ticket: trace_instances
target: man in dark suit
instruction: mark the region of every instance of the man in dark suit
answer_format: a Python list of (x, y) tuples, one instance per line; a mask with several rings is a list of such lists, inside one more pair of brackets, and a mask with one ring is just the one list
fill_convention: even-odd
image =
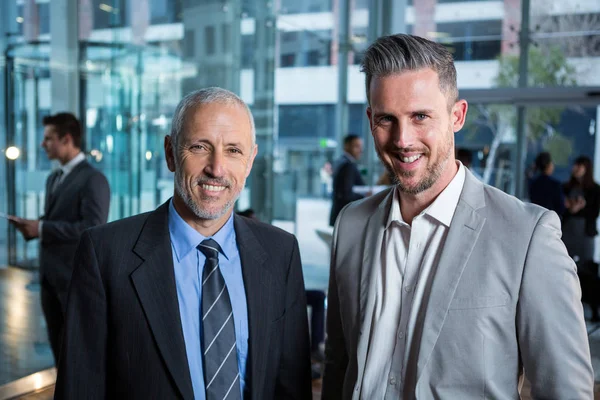
[(44, 135), (42, 146), (51, 160), (58, 160), (61, 164), (60, 168), (51, 173), (46, 182), (44, 215), (37, 220), (30, 220), (10, 216), (11, 221), (27, 240), (39, 238), (41, 242), (39, 259), (40, 264), (41, 302), (46, 321), (49, 338), (55, 361), (58, 363), (68, 288), (72, 272), (72, 261), (82, 232), (87, 228), (106, 223), (108, 216), (110, 197), (110, 188), (104, 175), (88, 163), (82, 150), (83, 135), (80, 124), (76, 117), (69, 113), (60, 113), (47, 116), (43, 119)]
[(353, 186), (360, 185), (365, 185), (356, 163), (361, 158), (363, 147), (363, 141), (358, 135), (350, 134), (344, 138), (344, 153), (337, 161), (334, 166), (333, 178), (332, 203), (329, 225), (333, 227), (338, 215), (344, 206), (353, 201), (363, 198), (364, 196), (353, 191)]
[(529, 194), (531, 202), (556, 212), (562, 218), (566, 208), (562, 185), (560, 181), (552, 177), (554, 170), (554, 165), (549, 152), (541, 152), (536, 156), (535, 163), (535, 168), (540, 174), (530, 181), (529, 188)]
[(69, 297), (64, 340), (56, 387), (56, 399), (241, 399), (303, 399), (311, 397), (311, 384), (307, 311), (298, 245), (294, 236), (274, 227), (232, 213), (234, 204), (244, 186), (257, 152), (252, 114), (243, 101), (233, 93), (219, 88), (208, 88), (188, 94), (175, 109), (170, 137), (166, 136), (164, 145), (168, 168), (176, 174), (174, 196), (156, 210), (86, 231), (78, 249)]

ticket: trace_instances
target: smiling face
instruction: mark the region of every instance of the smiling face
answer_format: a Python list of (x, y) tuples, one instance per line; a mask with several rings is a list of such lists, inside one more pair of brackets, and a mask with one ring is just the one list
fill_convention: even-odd
[(440, 89), (438, 74), (430, 68), (426, 68), (382, 77), (375, 77), (370, 83), (370, 106), (367, 111), (376, 149), (380, 159), (395, 178), (401, 192), (416, 195), (431, 189), (436, 196), (447, 186), (457, 171), (454, 155), (454, 133), (462, 128), (467, 110), (467, 103), (461, 99), (449, 107), (447, 95)]
[(173, 148), (173, 143), (170, 136), (165, 137), (165, 151), (169, 169), (175, 173), (175, 186), (174, 205), (185, 221), (192, 225), (207, 223), (211, 225), (223, 223), (229, 218), (234, 204), (239, 196), (251, 169), (257, 150), (252, 138), (252, 128), (248, 114), (242, 106), (218, 103), (206, 103), (189, 112), (182, 131), (177, 139), (177, 148)]

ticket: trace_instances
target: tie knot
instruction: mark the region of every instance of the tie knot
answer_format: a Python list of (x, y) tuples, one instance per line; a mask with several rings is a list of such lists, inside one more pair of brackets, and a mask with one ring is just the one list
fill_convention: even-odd
[(211, 239), (207, 239), (203, 241), (198, 245), (198, 250), (199, 250), (204, 254), (206, 258), (214, 258), (218, 259), (218, 252), (222, 252), (221, 248), (217, 242), (215, 240)]

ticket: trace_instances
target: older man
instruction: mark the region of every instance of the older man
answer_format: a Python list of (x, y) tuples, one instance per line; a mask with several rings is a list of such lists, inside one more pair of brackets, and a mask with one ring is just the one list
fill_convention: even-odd
[(175, 173), (174, 197), (153, 212), (132, 217), (84, 233), (77, 253), (67, 312), (64, 341), (56, 392), (58, 399), (175, 399), (303, 399), (311, 397), (309, 342), (304, 287), (297, 241), (293, 236), (269, 225), (235, 215), (232, 210), (250, 172), (257, 150), (252, 116), (247, 106), (235, 94), (219, 88), (209, 88), (189, 94), (181, 101), (174, 114), (171, 135), (165, 138), (164, 148), (169, 169)]
[(454, 156), (454, 134), (464, 126), (468, 103), (458, 98), (453, 58), (444, 46), (416, 36), (398, 35), (379, 38), (367, 51), (363, 60), (369, 106), (367, 112), (376, 150), (396, 182), (394, 188), (348, 206), (339, 214), (334, 232), (329, 294), (327, 360), (323, 385), (323, 399), (518, 399), (519, 378), (525, 373), (531, 382), (533, 399), (591, 399), (594, 379), (575, 266), (560, 239), (560, 223), (556, 213), (521, 201), (477, 180)]

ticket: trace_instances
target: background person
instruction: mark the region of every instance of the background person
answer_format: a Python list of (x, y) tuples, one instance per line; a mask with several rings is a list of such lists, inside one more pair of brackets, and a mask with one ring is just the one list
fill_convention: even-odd
[(556, 212), (561, 218), (565, 210), (565, 199), (561, 183), (556, 179), (552, 177), (554, 170), (554, 164), (552, 161), (550, 153), (546, 152), (540, 152), (535, 159), (535, 168), (538, 174), (530, 181), (529, 190), (530, 202), (536, 204)]
[(363, 198), (364, 196), (353, 191), (353, 186), (361, 186), (365, 184), (356, 163), (360, 159), (363, 149), (363, 141), (358, 135), (350, 134), (345, 137), (343, 142), (344, 150), (344, 154), (335, 162), (333, 173), (332, 202), (329, 225), (333, 226), (339, 213), (344, 206), (353, 201)]
[(566, 208), (562, 226), (563, 234), (562, 238), (570, 255), (580, 263), (584, 263), (593, 260), (595, 249), (594, 238), (598, 234), (596, 223), (600, 210), (600, 186), (593, 180), (593, 166), (591, 160), (585, 156), (579, 156), (574, 162), (570, 179), (563, 186)]
[(83, 134), (80, 123), (74, 115), (69, 113), (60, 113), (43, 117), (44, 137), (41, 145), (50, 160), (59, 160), (60, 168), (52, 172), (47, 178), (45, 190), (44, 215), (35, 221), (16, 217), (9, 218), (11, 222), (20, 231), (27, 241), (38, 237), (41, 241), (39, 260), (40, 264), (41, 302), (47, 326), (49, 339), (55, 361), (58, 364), (68, 289), (73, 269), (72, 262), (81, 234), (85, 229), (106, 223), (108, 218), (110, 198), (110, 190), (108, 182), (103, 174), (86, 161), (83, 149)]

